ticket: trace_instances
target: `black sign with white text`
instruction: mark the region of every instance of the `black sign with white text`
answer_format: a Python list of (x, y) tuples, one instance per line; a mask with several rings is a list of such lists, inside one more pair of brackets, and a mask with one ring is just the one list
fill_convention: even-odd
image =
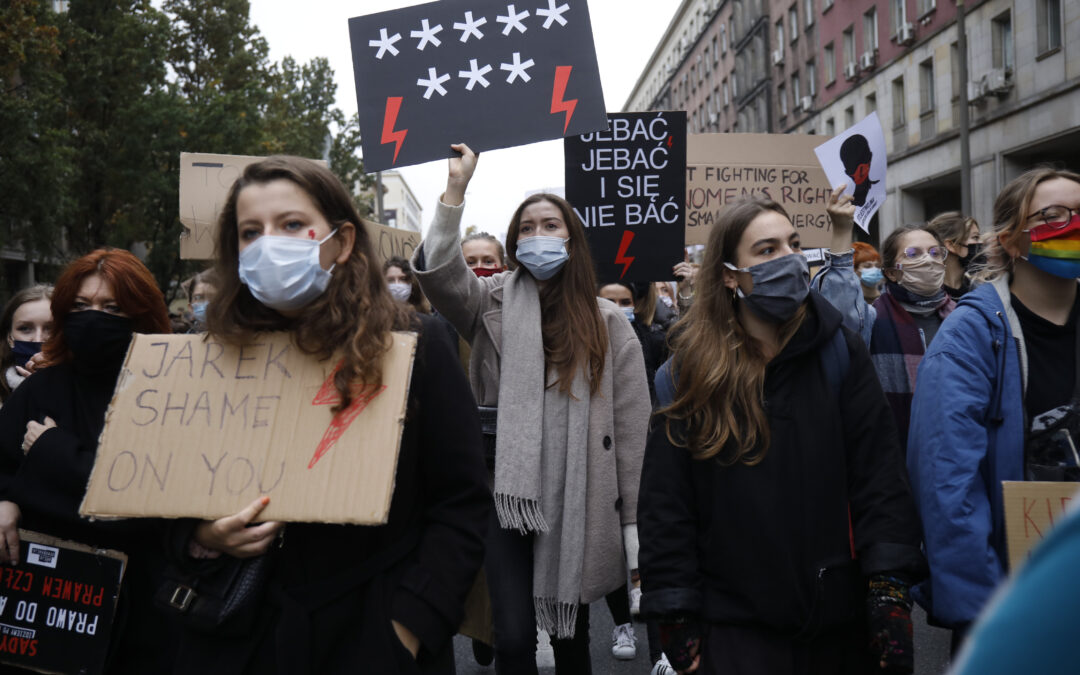
[(112, 551), (99, 550), (20, 529), (20, 564), (0, 566), (0, 661), (43, 673), (84, 673), (94, 675), (103, 671), (121, 581), (126, 563), (126, 555)]
[(591, 133), (564, 139), (566, 197), (585, 226), (600, 282), (671, 280), (673, 266), (684, 259), (684, 229), (686, 185), (686, 113), (682, 111), (641, 113), (609, 113), (609, 131)]

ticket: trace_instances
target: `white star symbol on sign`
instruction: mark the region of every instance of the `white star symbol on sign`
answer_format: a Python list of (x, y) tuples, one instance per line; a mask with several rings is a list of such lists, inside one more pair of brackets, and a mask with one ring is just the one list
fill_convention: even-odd
[(546, 17), (543, 26), (544, 29), (549, 29), (553, 22), (557, 22), (562, 26), (567, 25), (567, 20), (561, 15), (569, 10), (569, 5), (565, 3), (556, 7), (557, 0), (548, 0), (548, 9), (538, 8), (536, 11), (537, 16), (542, 16)]
[(388, 36), (388, 32), (386, 28), (380, 28), (380, 39), (376, 40), (369, 40), (369, 47), (378, 47), (379, 50), (376, 56), (377, 59), (382, 59), (387, 50), (394, 56), (399, 55), (399, 50), (392, 45), (401, 39), (400, 33), (396, 33), (392, 36)]
[(476, 83), (480, 84), (485, 88), (489, 87), (489, 82), (484, 76), (492, 70), (491, 65), (486, 65), (482, 68), (478, 67), (477, 59), (470, 59), (470, 70), (466, 71), (459, 71), (459, 78), (468, 78), (469, 82), (465, 86), (466, 90), (471, 91)]
[(435, 90), (443, 97), (448, 93), (442, 84), (450, 79), (450, 74), (438, 75), (434, 67), (428, 68), (428, 79), (421, 78), (417, 80), (417, 86), (423, 86), (427, 89), (422, 97), (429, 100)]
[(430, 27), (428, 18), (421, 21), (422, 30), (415, 30), (410, 32), (411, 38), (419, 38), (417, 49), (422, 51), (430, 43), (437, 47), (441, 46), (441, 41), (435, 35), (443, 29), (441, 23), (434, 27)]
[(465, 11), (465, 22), (454, 22), (453, 29), (462, 31), (460, 42), (466, 42), (470, 36), (475, 36), (478, 40), (483, 38), (483, 33), (478, 28), (488, 22), (484, 16), (474, 21), (471, 11)]
[(526, 27), (520, 22), (529, 16), (529, 12), (525, 9), (520, 13), (516, 13), (515, 4), (509, 4), (507, 7), (508, 14), (505, 16), (497, 15), (496, 20), (497, 22), (506, 24), (502, 32), (504, 36), (508, 36), (514, 28), (518, 29), (521, 33), (526, 33)]
[(520, 59), (520, 53), (516, 51), (513, 55), (513, 64), (502, 63), (499, 68), (510, 73), (507, 78), (507, 83), (513, 83), (519, 76), (525, 83), (530, 82), (531, 78), (525, 71), (535, 65), (533, 60), (529, 59), (523, 63)]

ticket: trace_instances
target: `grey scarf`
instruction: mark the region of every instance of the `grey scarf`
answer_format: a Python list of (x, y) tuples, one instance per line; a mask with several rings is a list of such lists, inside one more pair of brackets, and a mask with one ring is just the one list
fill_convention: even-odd
[(534, 278), (520, 269), (511, 275), (503, 288), (503, 324), (496, 443), (495, 504), (501, 527), (534, 534), (533, 597), (538, 626), (556, 638), (572, 637), (581, 593), (581, 579), (585, 546), (585, 532), (589, 391), (587, 379), (579, 372), (571, 387), (572, 397), (555, 387), (545, 388), (546, 374), (542, 339), (539, 294)]

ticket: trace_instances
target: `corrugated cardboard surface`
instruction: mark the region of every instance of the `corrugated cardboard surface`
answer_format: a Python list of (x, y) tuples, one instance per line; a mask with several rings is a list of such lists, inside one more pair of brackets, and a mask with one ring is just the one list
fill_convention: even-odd
[(687, 182), (686, 245), (705, 244), (712, 227), (729, 204), (745, 196), (766, 196), (780, 203), (789, 214), (800, 235), (803, 248), (827, 247), (830, 243), (831, 231), (826, 210), (831, 187), (813, 149), (828, 138), (822, 136), (789, 134), (690, 134), (687, 146)]
[(1080, 483), (1070, 482), (1003, 481), (1006, 535), (1010, 566), (1016, 570), (1027, 558), (1029, 554), (1058, 522), (1064, 519), (1066, 511), (1080, 486)]
[[(393, 333), (392, 348), (383, 356), (383, 388), (368, 402), (335, 418), (330, 410), (338, 395), (329, 380), (340, 359), (321, 360), (301, 352), (286, 334), (267, 334), (245, 347), (228, 346), (198, 335), (135, 335), (112, 401), (81, 511), (84, 515), (217, 518), (235, 513), (262, 494), (271, 498), (260, 518), (264, 520), (382, 524), (388, 517), (416, 344), (414, 333)], [(341, 435), (331, 444), (336, 429)]]

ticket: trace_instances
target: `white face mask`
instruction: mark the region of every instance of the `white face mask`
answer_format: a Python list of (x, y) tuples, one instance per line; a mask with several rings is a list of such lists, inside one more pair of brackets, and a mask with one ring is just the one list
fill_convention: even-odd
[(402, 301), (408, 301), (411, 295), (412, 289), (412, 284), (401, 282), (391, 282), (387, 284), (390, 294), (396, 299)]
[(337, 228), (322, 240), (301, 239), (287, 236), (261, 236), (241, 252), (239, 258), (239, 276), (255, 298), (266, 306), (279, 311), (291, 311), (304, 308), (324, 292), (331, 278), (331, 270), (322, 269), (319, 258), (321, 245), (336, 234)]
[(660, 301), (669, 308), (673, 306), (673, 301), (671, 297), (664, 295), (666, 296), (659, 296)]

